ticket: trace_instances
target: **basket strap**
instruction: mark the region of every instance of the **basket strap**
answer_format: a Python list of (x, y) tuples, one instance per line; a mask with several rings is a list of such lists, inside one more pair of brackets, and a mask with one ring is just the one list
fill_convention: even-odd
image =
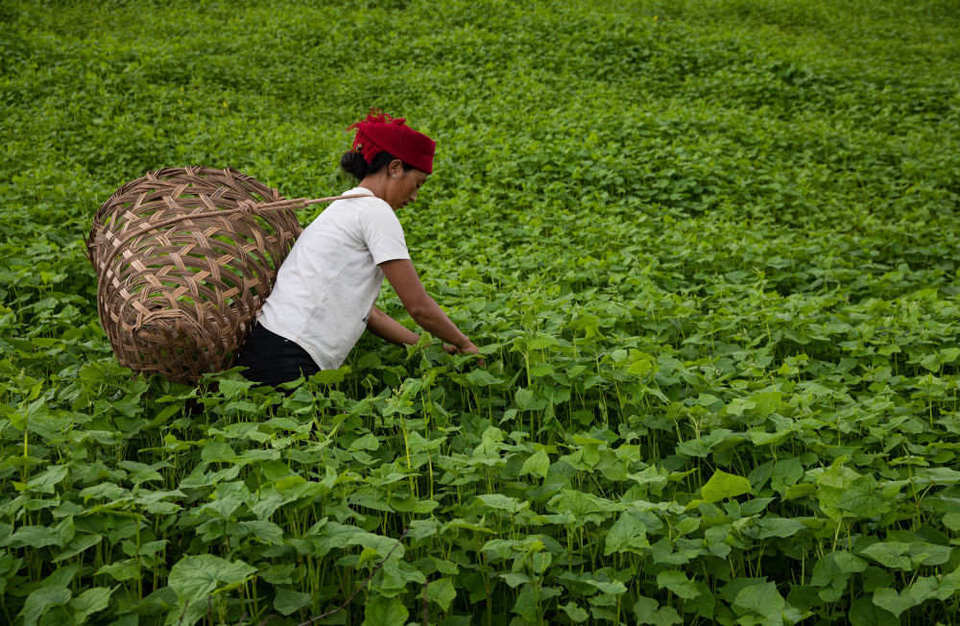
[[(336, 196), (313, 199), (309, 199), (305, 201), (305, 205), (310, 205), (343, 199), (366, 198), (375, 197), (368, 194), (354, 194), (352, 195), (348, 195)], [(267, 206), (266, 204), (261, 206)]]
[(184, 220), (225, 216), (238, 213), (248, 214), (276, 210), (291, 210), (302, 209), (309, 205), (345, 199), (372, 197), (364, 194), (355, 194), (311, 199), (300, 198), (274, 201), (265, 203), (241, 202), (240, 206), (230, 209), (218, 209), (194, 213), (170, 218), (154, 223), (142, 222), (139, 228), (135, 229), (120, 238), (108, 256), (102, 263), (98, 269), (98, 282), (102, 282), (100, 279), (102, 274), (118, 254), (132, 239), (152, 230), (159, 229)]

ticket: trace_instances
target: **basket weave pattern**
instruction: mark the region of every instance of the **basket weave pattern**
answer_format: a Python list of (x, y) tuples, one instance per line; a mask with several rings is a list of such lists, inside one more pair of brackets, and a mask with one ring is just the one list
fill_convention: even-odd
[(191, 167), (159, 169), (121, 187), (97, 211), (87, 243), (88, 253), (98, 277), (98, 310), (101, 321), (120, 363), (138, 372), (157, 373), (177, 382), (194, 383), (202, 373), (226, 369), (246, 336), (254, 317), (274, 284), (277, 270), (302, 229), (293, 210), (305, 207), (307, 200), (283, 200), (277, 191), (235, 170)]

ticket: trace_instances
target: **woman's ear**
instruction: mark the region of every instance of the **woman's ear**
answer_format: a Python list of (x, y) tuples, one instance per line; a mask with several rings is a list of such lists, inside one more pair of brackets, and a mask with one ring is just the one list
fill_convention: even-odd
[(388, 165), (388, 170), (390, 177), (399, 177), (403, 172), (403, 162), (399, 159), (393, 159)]

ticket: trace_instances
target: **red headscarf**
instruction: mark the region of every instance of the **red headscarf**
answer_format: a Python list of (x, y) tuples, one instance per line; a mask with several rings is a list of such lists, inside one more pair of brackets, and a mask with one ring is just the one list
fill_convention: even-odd
[(366, 118), (349, 126), (348, 130), (356, 128), (357, 132), (353, 144), (354, 149), (362, 154), (367, 164), (371, 163), (378, 153), (386, 151), (407, 164), (428, 174), (432, 173), (432, 166), (435, 149), (435, 142), (427, 136), (407, 126), (404, 118), (394, 118), (373, 108)]

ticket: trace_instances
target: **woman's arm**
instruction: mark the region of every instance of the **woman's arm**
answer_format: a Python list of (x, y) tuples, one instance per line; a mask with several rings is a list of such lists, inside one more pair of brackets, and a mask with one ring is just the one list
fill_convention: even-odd
[(419, 339), (419, 335), (411, 331), (379, 309), (374, 305), (369, 314), (367, 320), (367, 329), (376, 335), (387, 341), (398, 344), (416, 344)]
[(478, 353), (478, 348), (457, 327), (427, 293), (421, 282), (411, 261), (407, 259), (398, 259), (381, 263), (380, 267), (399, 297), (405, 308), (417, 324), (430, 333), (456, 347), (459, 353)]

